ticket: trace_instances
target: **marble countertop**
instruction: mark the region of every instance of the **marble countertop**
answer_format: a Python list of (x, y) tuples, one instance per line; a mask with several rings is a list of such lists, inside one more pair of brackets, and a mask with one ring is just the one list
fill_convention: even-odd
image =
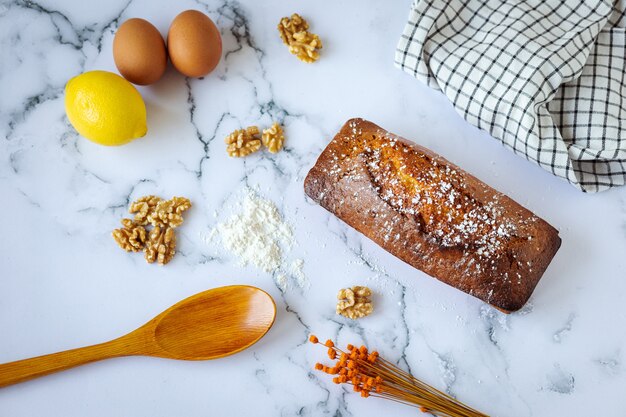
[[(464, 122), (440, 93), (430, 90), (393, 66), (394, 49), (409, 10), (410, 1), (269, 2), (112, 0), (108, 1), (18, 1), (0, 2), (0, 188), (3, 223), (0, 244), (0, 363), (109, 340), (134, 328), (177, 301), (205, 289), (243, 282), (266, 289), (275, 299), (278, 311), (275, 326), (260, 342), (244, 352), (216, 361), (190, 362), (141, 357), (107, 360), (0, 390), (0, 416), (291, 416), (411, 416), (416, 410), (374, 398), (362, 399), (311, 368), (325, 353), (304, 341), (309, 332), (344, 343), (366, 344), (422, 379), (491, 415), (522, 416), (587, 415), (620, 416), (626, 415), (626, 314), (622, 306), (626, 296), (626, 187), (589, 196), (504, 149), (498, 142)], [(559, 229), (563, 244), (525, 309), (508, 316), (405, 265), (304, 197), (303, 178), (330, 138), (349, 117), (363, 117), (430, 148), (522, 203)], [(203, 80), (186, 79), (169, 67), (161, 83), (139, 88), (147, 103), (149, 132), (145, 138), (119, 148), (100, 147), (78, 136), (65, 117), (63, 99), (65, 81), (84, 70), (115, 70), (111, 52), (114, 31), (126, 18), (141, 17), (153, 22), (164, 35), (174, 15), (191, 7), (206, 12), (215, 21), (223, 34), (224, 56), (217, 70)], [(233, 214), (247, 187), (275, 203), (294, 230), (296, 243), (285, 260), (303, 259), (309, 287), (280, 290), (271, 274), (246, 266), (206, 238), (213, 227)], [(118, 249), (110, 235), (132, 200), (146, 194), (188, 196), (194, 204), (178, 234), (180, 252), (168, 266), (159, 267)], [(236, 128), (253, 124), (268, 125), (276, 119), (286, 126), (286, 150), (276, 155), (261, 153), (241, 160), (227, 158), (222, 137)], [(304, 65), (287, 52), (274, 29), (280, 17), (299, 11), (325, 42), (321, 60), (314, 65)], [(374, 315), (353, 323), (334, 314), (335, 294), (340, 287), (365, 283), (376, 292)]]

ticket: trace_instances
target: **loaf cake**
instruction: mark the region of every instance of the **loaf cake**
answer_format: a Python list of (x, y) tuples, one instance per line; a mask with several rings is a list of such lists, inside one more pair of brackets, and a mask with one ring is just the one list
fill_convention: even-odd
[(447, 284), (478, 298), (506, 313), (520, 309), (526, 302), (557, 251), (561, 242), (556, 229), (514, 201), (435, 153), (388, 132), (371, 122), (361, 119), (350, 119), (325, 149), (305, 179), (304, 187), (307, 195), (326, 209), (400, 259)]

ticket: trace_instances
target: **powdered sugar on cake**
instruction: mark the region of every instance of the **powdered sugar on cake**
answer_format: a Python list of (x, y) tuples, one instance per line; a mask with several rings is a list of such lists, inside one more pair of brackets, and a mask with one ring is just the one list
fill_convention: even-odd
[[(360, 180), (362, 174), (346, 171), (344, 162), (351, 158), (359, 157), (364, 164), (371, 183), (380, 198), (397, 212), (414, 220), (417, 228), (428, 237), (430, 241), (444, 248), (456, 248), (471, 249), (473, 253), (482, 258), (493, 258), (499, 256), (505, 244), (515, 232), (516, 227), (511, 221), (501, 219), (497, 196), (487, 203), (478, 201), (467, 188), (462, 175), (455, 169), (415, 150), (397, 137), (386, 132), (364, 135), (356, 125), (352, 125), (350, 143), (354, 143), (352, 156), (345, 153), (332, 156), (335, 162), (328, 172), (339, 179)], [(393, 230), (398, 218), (384, 221), (384, 229)], [(402, 237), (397, 233), (385, 233), (384, 241), (397, 240)], [(359, 191), (354, 191), (353, 198), (358, 199)]]

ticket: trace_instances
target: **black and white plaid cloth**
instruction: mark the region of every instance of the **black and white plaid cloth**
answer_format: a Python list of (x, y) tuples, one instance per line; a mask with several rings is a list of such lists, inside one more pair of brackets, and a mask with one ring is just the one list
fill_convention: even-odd
[(396, 51), (396, 65), (428, 85), (443, 92), (467, 121), (488, 132), (514, 151), (568, 181), (583, 191), (596, 192), (626, 183), (626, 0), (414, 0), (407, 24)]

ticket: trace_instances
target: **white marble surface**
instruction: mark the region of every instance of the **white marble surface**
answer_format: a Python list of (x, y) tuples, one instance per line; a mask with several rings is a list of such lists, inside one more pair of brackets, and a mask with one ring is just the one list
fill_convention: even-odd
[[(626, 416), (626, 314), (622, 306), (626, 296), (626, 188), (589, 196), (505, 150), (494, 140), (463, 122), (444, 98), (393, 67), (393, 53), (410, 1), (220, 2), (117, 0), (105, 1), (3, 1), (0, 5), (0, 182), (2, 226), (0, 244), (0, 363), (104, 341), (129, 331), (174, 302), (205, 289), (232, 283), (249, 283), (269, 291), (277, 301), (278, 319), (268, 335), (250, 350), (217, 361), (189, 362), (137, 357), (105, 361), (0, 390), (0, 416), (233, 416), (322, 415), (345, 416), (416, 415), (416, 410), (375, 399), (362, 399), (310, 369), (325, 353), (304, 342), (309, 331), (347, 343), (367, 343), (429, 383), (446, 390), (487, 413), (500, 416)], [(401, 263), (303, 197), (302, 180), (318, 154), (345, 119), (362, 116), (431, 148), (530, 208), (559, 229), (564, 243), (525, 310), (507, 317)], [(148, 106), (149, 133), (145, 138), (119, 148), (102, 148), (76, 135), (64, 116), (63, 89), (68, 78), (89, 69), (115, 70), (111, 52), (113, 35), (120, 22), (133, 16), (150, 20), (165, 34), (172, 17), (188, 8), (200, 9), (214, 18), (224, 37), (224, 58), (216, 71), (204, 80), (187, 80), (170, 68), (161, 83), (140, 90)], [(274, 200), (295, 231), (297, 243), (286, 259), (302, 258), (311, 288), (280, 291), (269, 274), (237, 265), (237, 260), (203, 239), (212, 227), (229, 216), (246, 187), (258, 187), (260, 196)], [(147, 194), (188, 196), (196, 204), (179, 232), (179, 254), (169, 266), (159, 267), (118, 249), (110, 236), (132, 199)], [(226, 157), (222, 138), (235, 127), (283, 121), (288, 139), (285, 151), (275, 156), (264, 152), (240, 161)], [(298, 11), (307, 17), (326, 43), (319, 63), (303, 65), (287, 52), (274, 29), (280, 17)], [(356, 323), (334, 315), (334, 298), (337, 288), (364, 283), (376, 290), (376, 314)]]

